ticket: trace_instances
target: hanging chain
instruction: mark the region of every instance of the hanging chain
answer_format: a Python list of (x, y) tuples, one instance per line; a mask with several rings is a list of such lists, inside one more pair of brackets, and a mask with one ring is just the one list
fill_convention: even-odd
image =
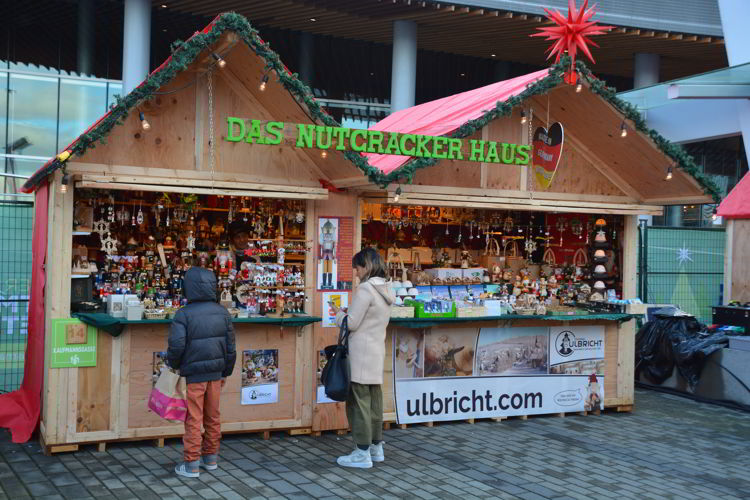
[(534, 152), (533, 147), (533, 108), (529, 108), (528, 127), (528, 142), (531, 148), (531, 160), (528, 165), (527, 184), (527, 190), (529, 193), (529, 199), (533, 199), (534, 180), (533, 179), (534, 172), (533, 169), (534, 158), (533, 157)]
[(209, 125), (209, 138), (210, 160), (211, 188), (214, 188), (215, 158), (214, 124), (213, 88), (212, 81), (212, 69), (207, 72), (208, 105)]

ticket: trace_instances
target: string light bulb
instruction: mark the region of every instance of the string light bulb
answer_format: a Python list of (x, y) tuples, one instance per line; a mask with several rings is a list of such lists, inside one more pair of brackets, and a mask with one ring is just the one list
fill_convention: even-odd
[(623, 121), (620, 128), (621, 130), (620, 136), (623, 138), (625, 138), (626, 137), (628, 133), (627, 130), (627, 126), (625, 122)]
[(142, 129), (146, 131), (150, 130), (151, 126), (149, 122), (147, 121), (143, 112), (139, 112), (139, 118), (141, 122)]
[(67, 186), (69, 182), (70, 178), (68, 173), (64, 171), (62, 178), (60, 188), (60, 193), (64, 194), (67, 193)]
[(712, 217), (712, 221), (716, 221), (718, 217), (717, 210), (717, 209), (715, 206), (713, 209), (711, 219)]
[(216, 60), (217, 64), (217, 65), (220, 69), (224, 69), (226, 66), (226, 61), (222, 58), (217, 53), (213, 52), (212, 55), (215, 60)]
[(269, 79), (268, 75), (264, 74), (261, 80), (261, 82), (259, 86), (259, 90), (261, 91), (265, 91), (267, 83), (268, 83)]
[(402, 192), (400, 185), (396, 190), (394, 200), (394, 202), (398, 203)]
[(673, 167), (670, 165), (667, 170), (667, 172), (665, 180), (671, 180), (673, 176)]
[(525, 111), (521, 110), (521, 124), (525, 124), (527, 122), (527, 118), (526, 113)]
[(324, 159), (326, 159), (328, 155), (327, 151), (323, 150), (322, 152), (321, 150), (321, 157)]
[(575, 91), (576, 93), (580, 93), (581, 92), (583, 87), (581, 82), (579, 81), (576, 86)]

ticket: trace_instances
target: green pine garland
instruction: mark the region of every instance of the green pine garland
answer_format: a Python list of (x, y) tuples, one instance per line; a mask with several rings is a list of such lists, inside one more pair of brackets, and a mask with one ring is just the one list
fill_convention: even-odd
[[(228, 30), (237, 33), (241, 39), (265, 61), (266, 70), (275, 72), (280, 83), (301, 103), (309, 109), (312, 119), (329, 126), (337, 127), (341, 125), (323, 109), (305, 84), (299, 80), (296, 73), (291, 73), (276, 54), (244, 17), (235, 13), (224, 13), (216, 18), (210, 28), (196, 34), (185, 42), (177, 40), (171, 44), (172, 56), (164, 65), (148, 76), (144, 82), (124, 97), (116, 96), (116, 103), (108, 114), (90, 130), (80, 136), (71, 149), (72, 155), (81, 157), (90, 148), (94, 148), (97, 142), (105, 143), (106, 138), (115, 126), (124, 122), (131, 110), (144, 101), (153, 97), (155, 92), (170, 82), (180, 73), (187, 69), (200, 53), (219, 40), (222, 34)], [(616, 97), (615, 91), (593, 75), (582, 61), (577, 61), (576, 66), (581, 75), (590, 85), (591, 90), (608, 101), (636, 125), (637, 130), (649, 135), (662, 152), (674, 160), (679, 168), (692, 175), (717, 203), (720, 199), (719, 189), (709, 177), (700, 172), (693, 160), (680, 146), (672, 144), (655, 131), (647, 127), (645, 122), (634, 106)], [(472, 135), (493, 120), (510, 115), (514, 107), (519, 106), (532, 96), (545, 94), (563, 83), (563, 75), (571, 60), (566, 56), (550, 68), (548, 76), (530, 85), (518, 95), (497, 103), (495, 107), (476, 119), (466, 122), (448, 136), (455, 138), (464, 138)], [(415, 158), (387, 175), (369, 164), (364, 156), (355, 152), (347, 151), (343, 154), (362, 171), (371, 182), (385, 189), (390, 183), (406, 181), (411, 183), (417, 170), (437, 164), (437, 159)], [(49, 175), (63, 166), (66, 160), (55, 158), (32, 176), (23, 187), (24, 192), (31, 192)]]

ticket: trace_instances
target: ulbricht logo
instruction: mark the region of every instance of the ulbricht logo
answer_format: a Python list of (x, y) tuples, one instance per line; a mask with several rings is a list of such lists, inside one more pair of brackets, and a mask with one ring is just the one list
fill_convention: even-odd
[(573, 352), (572, 346), (575, 342), (576, 338), (572, 332), (568, 331), (563, 331), (558, 334), (555, 342), (555, 346), (557, 351), (561, 356), (566, 357), (570, 356)]
[(595, 340), (587, 337), (577, 338), (573, 332), (569, 331), (562, 331), (557, 335), (555, 342), (555, 347), (559, 355), (564, 357), (568, 357), (576, 351), (593, 351), (602, 347), (604, 341), (600, 339)]

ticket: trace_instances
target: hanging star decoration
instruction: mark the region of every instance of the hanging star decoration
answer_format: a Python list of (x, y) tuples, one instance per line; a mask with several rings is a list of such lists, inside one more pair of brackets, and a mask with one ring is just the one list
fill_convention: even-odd
[(556, 26), (537, 28), (540, 32), (529, 35), (533, 37), (546, 36), (548, 41), (556, 42), (546, 50), (549, 54), (547, 59), (556, 54), (555, 63), (559, 62), (563, 54), (567, 52), (571, 58), (571, 67), (565, 74), (565, 82), (575, 86), (577, 80), (577, 75), (575, 69), (576, 56), (579, 49), (594, 63), (596, 63), (587, 45), (599, 46), (587, 37), (604, 34), (613, 28), (613, 26), (601, 26), (590, 20), (596, 14), (596, 4), (588, 9), (588, 0), (584, 0), (580, 9), (577, 8), (575, 0), (568, 0), (568, 15), (566, 19), (558, 10), (552, 11), (544, 7), (548, 19), (553, 22)]
[(678, 254), (677, 259), (680, 265), (681, 265), (688, 261), (692, 262), (693, 260), (690, 255), (691, 251), (683, 242), (683, 247), (677, 250)]

